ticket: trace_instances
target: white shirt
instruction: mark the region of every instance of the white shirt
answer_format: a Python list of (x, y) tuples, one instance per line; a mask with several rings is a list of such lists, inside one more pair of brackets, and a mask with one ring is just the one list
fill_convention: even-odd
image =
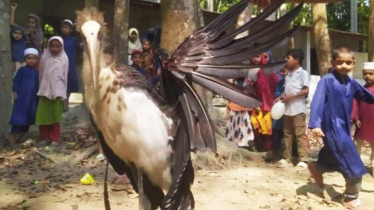
[[(294, 95), (301, 91), (304, 87), (309, 87), (309, 76), (308, 72), (303, 69), (301, 67), (294, 72), (290, 72), (286, 75), (285, 80), (285, 95), (287, 96)], [(297, 115), (301, 113), (307, 113), (307, 109), (305, 99), (306, 101), (305, 96), (301, 96), (293, 99), (285, 104), (285, 111), (284, 115), (289, 116), (293, 116)]]

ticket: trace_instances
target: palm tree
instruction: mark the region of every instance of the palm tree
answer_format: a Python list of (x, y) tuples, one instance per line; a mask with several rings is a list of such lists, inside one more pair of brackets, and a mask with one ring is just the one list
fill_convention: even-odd
[(369, 38), (368, 36), (369, 42), (369, 49), (368, 60), (370, 61), (374, 61), (374, 0), (371, 0), (370, 3), (370, 12), (371, 12), (369, 20)]

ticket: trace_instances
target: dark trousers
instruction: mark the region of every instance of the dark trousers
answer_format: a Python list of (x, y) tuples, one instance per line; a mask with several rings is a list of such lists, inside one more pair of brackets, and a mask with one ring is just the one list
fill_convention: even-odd
[(306, 115), (303, 113), (293, 116), (283, 116), (283, 122), (284, 142), (285, 146), (283, 154), (283, 158), (290, 162), (292, 155), (293, 144), (295, 140), (297, 144), (298, 157), (299, 155), (300, 160), (304, 162), (308, 162), (309, 160), (309, 146), (307, 138), (305, 133), (306, 131)]
[[(340, 170), (337, 166), (333, 164), (333, 161), (327, 160), (321, 161), (320, 160), (321, 157), (319, 157), (319, 161), (313, 163), (314, 169), (318, 172), (316, 173), (322, 174), (328, 172), (338, 172), (342, 173), (343, 176), (345, 179), (346, 185), (345, 183), (346, 188), (345, 193), (345, 200), (346, 202), (352, 200), (357, 199), (361, 188), (362, 178), (363, 177), (353, 178), (349, 178), (343, 174)], [(331, 163), (326, 164), (325, 161), (329, 161)]]
[(282, 130), (272, 130), (272, 148), (275, 153), (280, 152), (282, 149), (282, 143), (283, 135), (284, 135)]
[(13, 125), (11, 129), (11, 134), (17, 134), (24, 133), (28, 133), (29, 129), (30, 126), (21, 126)]

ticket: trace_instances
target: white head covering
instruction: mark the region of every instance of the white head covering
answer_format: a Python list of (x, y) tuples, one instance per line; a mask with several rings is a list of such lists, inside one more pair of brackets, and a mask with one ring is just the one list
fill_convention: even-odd
[(69, 23), (72, 27), (74, 25), (72, 21), (68, 19), (66, 19), (61, 22), (63, 23)]
[(38, 56), (39, 54), (37, 49), (33, 48), (27, 48), (24, 52), (24, 56), (26, 56), (30, 54), (32, 54)]
[(128, 44), (128, 49), (129, 47), (128, 51), (129, 55), (133, 52), (133, 50), (137, 49), (141, 50), (142, 49), (142, 45), (139, 37), (139, 33), (137, 29), (135, 28), (131, 28), (129, 31), (129, 35), (131, 35), (134, 31), (137, 35), (137, 38), (135, 42), (136, 43), (132, 43), (129, 39)]
[[(49, 39), (48, 46), (41, 58), (41, 63), (39, 73), (39, 77), (40, 82), (38, 96), (42, 96), (46, 97), (50, 99), (55, 99), (59, 97), (66, 100), (67, 86), (67, 78), (69, 67), (69, 61), (67, 56), (64, 50), (64, 43), (62, 38), (58, 36), (54, 36)], [(52, 40), (57, 40), (61, 43), (62, 47), (61, 52), (57, 55), (53, 55), (50, 51), (49, 46)]]
[(365, 61), (363, 70), (374, 70), (374, 62), (366, 62)]

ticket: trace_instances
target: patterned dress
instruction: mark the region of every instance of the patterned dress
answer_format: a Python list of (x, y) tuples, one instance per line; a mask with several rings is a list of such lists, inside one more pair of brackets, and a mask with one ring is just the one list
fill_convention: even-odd
[[(254, 135), (251, 123), (251, 115), (252, 109), (244, 108), (239, 105), (229, 101), (227, 108), (228, 112), (227, 125), (225, 135), (226, 139), (237, 144), (240, 147), (251, 147), (254, 143)], [(236, 80), (235, 85), (241, 85), (249, 91), (250, 87), (246, 83), (240, 84)]]

